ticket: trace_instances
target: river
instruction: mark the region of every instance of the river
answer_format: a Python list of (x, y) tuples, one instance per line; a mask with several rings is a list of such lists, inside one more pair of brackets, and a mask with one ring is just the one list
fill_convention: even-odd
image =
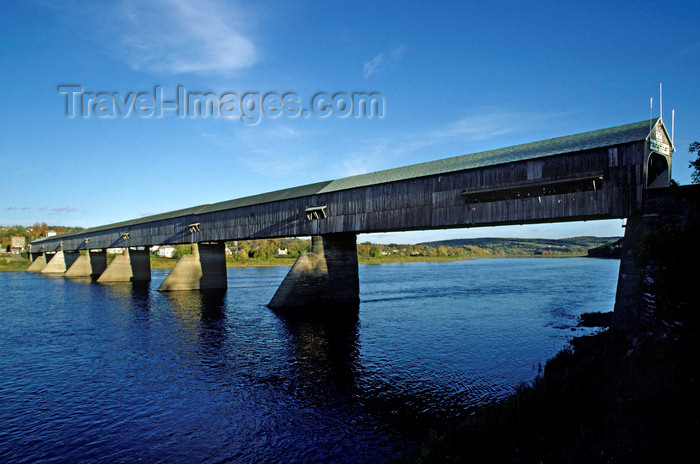
[(377, 463), (414, 447), (426, 424), (468, 414), (474, 407), (503, 398), (522, 382), (533, 381), (541, 366), (573, 337), (594, 331), (576, 327), (578, 314), (613, 309), (619, 261), (582, 258), (498, 258), (456, 262), (360, 265), (360, 308), (326, 320), (292, 318), (275, 313), (265, 306), (288, 271), (288, 267), (228, 268), (229, 289), (224, 292), (156, 292), (168, 270), (153, 270), (150, 284), (98, 284), (86, 279), (69, 279), (22, 272), (0, 272), (0, 462), (98, 462)]

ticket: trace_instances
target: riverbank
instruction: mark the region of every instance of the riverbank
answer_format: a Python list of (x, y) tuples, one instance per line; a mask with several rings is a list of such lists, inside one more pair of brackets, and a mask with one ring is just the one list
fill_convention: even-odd
[[(427, 262), (446, 262), (470, 260), (478, 258), (463, 256), (415, 256), (389, 255), (380, 257), (358, 256), (358, 264), (373, 264)], [(237, 260), (227, 259), (226, 263), (227, 267), (259, 267), (282, 266), (292, 266), (297, 258), (289, 257), (274, 257), (276, 258), (263, 259), (250, 258), (246, 260)], [(31, 263), (25, 259), (8, 261), (0, 260), (0, 272), (5, 271), (23, 271), (27, 269)], [(176, 259), (157, 257), (151, 257), (151, 269), (172, 269), (177, 263)], [(529, 255), (518, 254), (514, 255), (487, 256), (482, 258), (526, 257), (547, 258), (579, 257), (586, 256), (585, 254), (557, 255), (548, 256), (546, 255)]]
[(29, 260), (21, 258), (13, 257), (8, 258), (2, 257), (4, 258), (0, 258), (0, 272), (7, 271), (25, 271), (29, 266), (31, 264)]
[(488, 463), (643, 463), (681, 462), (694, 454), (698, 427), (698, 387), (697, 374), (699, 357), (697, 331), (689, 328), (659, 328), (633, 337), (610, 329), (597, 334), (573, 339), (569, 348), (562, 351), (546, 363), (543, 373), (532, 384), (518, 387), (513, 395), (503, 402), (480, 409), (464, 420), (455, 420), (432, 429), (423, 441), (420, 452), (395, 461), (399, 463), (440, 463), (453, 462)]
[[(466, 256), (415, 256), (391, 255), (376, 257), (358, 255), (358, 264), (377, 264), (400, 263), (429, 262), (447, 262), (471, 260), (478, 258)], [(233, 268), (240, 267), (259, 267), (282, 266), (292, 266), (297, 258), (287, 257), (274, 257), (276, 258), (263, 259), (249, 258), (245, 260), (239, 260), (227, 259), (226, 265)], [(531, 255), (516, 254), (512, 255), (504, 255), (480, 257), (481, 258), (554, 258), (581, 257), (588, 256), (584, 254), (556, 255)], [(151, 258), (151, 268), (156, 269), (172, 269), (178, 261), (171, 258)]]
[[(616, 243), (617, 237), (573, 237), (564, 239), (543, 239), (493, 238), (465, 239), (413, 244), (376, 244), (369, 242), (357, 243), (358, 263), (364, 264), (459, 261), (489, 257), (567, 257), (594, 256), (598, 248), (606, 251)], [(226, 257), (227, 267), (247, 267), (292, 266), (299, 254), (310, 250), (311, 244), (309, 239), (267, 239), (227, 242), (227, 247), (232, 253)], [(172, 269), (175, 265), (178, 257), (185, 253), (191, 253), (191, 247), (183, 245), (176, 245), (175, 258), (167, 258), (151, 254), (151, 269)], [(26, 269), (30, 263), (25, 260), (25, 267), (18, 263), (6, 264), (0, 255), (0, 271), (7, 270), (17, 271)], [(108, 255), (108, 262), (116, 256)], [(608, 253), (603, 257), (616, 257)]]

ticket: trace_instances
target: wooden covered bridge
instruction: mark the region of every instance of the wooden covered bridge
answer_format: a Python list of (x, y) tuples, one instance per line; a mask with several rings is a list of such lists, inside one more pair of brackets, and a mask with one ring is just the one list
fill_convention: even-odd
[[(29, 245), (33, 263), (29, 270), (99, 277), (97, 281), (150, 280), (149, 246), (171, 244), (193, 244), (193, 254), (183, 257), (161, 285), (160, 290), (191, 290), (227, 287), (224, 241), (305, 236), (312, 236), (312, 251), (299, 257), (270, 303), (271, 308), (359, 301), (356, 248), (356, 234), (361, 233), (472, 227), (632, 217), (642, 210), (644, 189), (669, 186), (673, 145), (661, 118), (620, 126), (312, 184), (87, 229), (79, 232), (38, 239)], [(106, 266), (106, 248), (123, 247), (128, 251)]]

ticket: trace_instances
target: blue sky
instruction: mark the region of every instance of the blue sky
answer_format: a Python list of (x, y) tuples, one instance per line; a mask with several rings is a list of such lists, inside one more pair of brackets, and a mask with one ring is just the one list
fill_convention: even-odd
[[(0, 162), (4, 169), (0, 186), (0, 225), (47, 223), (88, 227), (310, 183), (648, 119), (652, 97), (654, 117), (659, 115), (659, 83), (663, 83), (663, 117), (670, 129), (671, 109), (675, 109), (675, 146), (672, 177), (682, 184), (690, 183), (688, 144), (700, 138), (700, 41), (697, 26), (700, 10), (699, 2), (421, 2), (258, 2), (161, 0), (77, 1), (7, 1), (0, 22), (0, 57), (2, 104), (0, 112)], [(377, 92), (384, 100), (383, 117), (262, 116), (256, 125), (231, 117), (180, 117), (173, 112), (140, 116), (133, 111), (126, 116), (66, 115), (66, 97), (57, 87), (75, 85), (86, 93), (111, 93), (127, 101), (129, 94), (154, 93), (157, 85), (168, 100), (174, 100), (180, 86), (190, 92), (245, 95), (294, 94), (306, 108), (317, 93)], [(374, 235), (358, 238), (387, 242), (482, 236), (521, 236), (622, 235), (621, 221), (595, 221), (583, 223)]]

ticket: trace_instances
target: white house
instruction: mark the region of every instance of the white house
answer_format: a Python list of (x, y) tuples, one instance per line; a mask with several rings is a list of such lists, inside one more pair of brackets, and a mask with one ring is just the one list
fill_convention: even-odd
[(164, 246), (160, 246), (156, 252), (157, 255), (162, 257), (171, 258), (172, 258), (175, 252), (175, 248), (173, 246), (169, 245), (162, 245)]

